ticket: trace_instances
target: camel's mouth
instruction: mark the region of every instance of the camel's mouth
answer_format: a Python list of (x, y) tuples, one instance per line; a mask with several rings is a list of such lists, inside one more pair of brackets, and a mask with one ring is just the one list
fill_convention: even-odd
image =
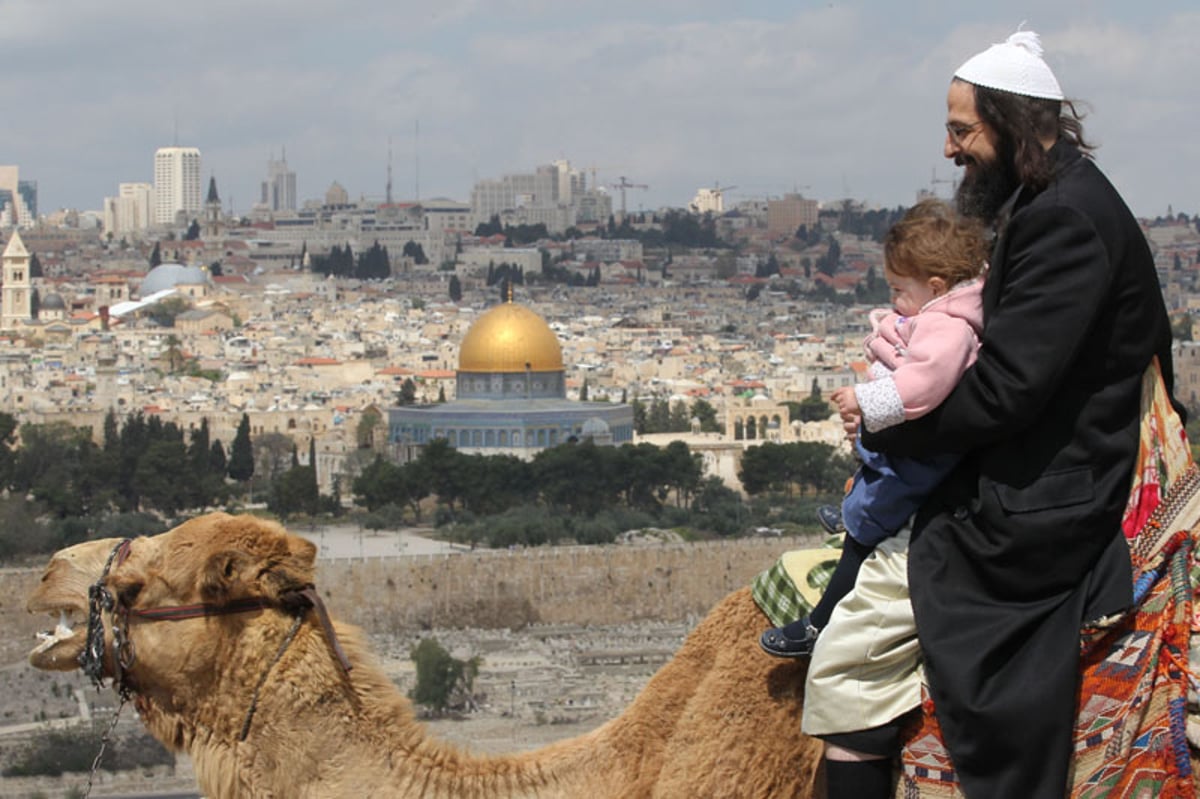
[(72, 610), (60, 609), (58, 616), (58, 620), (53, 630), (40, 632), (36, 636), (40, 642), (29, 654), (29, 661), (36, 669), (63, 671), (78, 668), (78, 656), (83, 650), (86, 637), (82, 631), (76, 631), (73, 627), (75, 622)]
[(103, 539), (81, 543), (57, 553), (51, 560), (40, 582), (28, 600), (26, 607), (30, 613), (49, 615), (53, 626), (38, 635), (39, 643), (29, 654), (29, 662), (36, 668), (55, 671), (71, 671), (79, 668), (78, 656), (85, 650), (86, 638), (87, 600), (89, 588), (104, 572), (104, 567), (119, 539)]

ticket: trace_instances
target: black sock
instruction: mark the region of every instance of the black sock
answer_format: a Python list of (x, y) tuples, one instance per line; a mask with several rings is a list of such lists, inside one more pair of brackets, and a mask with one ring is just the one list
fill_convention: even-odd
[(825, 760), (827, 791), (827, 799), (888, 799), (892, 794), (892, 760), (887, 758), (861, 761), (851, 761)]
[(836, 605), (853, 587), (862, 563), (875, 547), (861, 544), (847, 534), (844, 541), (843, 550), (828, 584), (821, 598), (809, 617), (811, 624), (820, 629), (827, 625), (831, 614)]

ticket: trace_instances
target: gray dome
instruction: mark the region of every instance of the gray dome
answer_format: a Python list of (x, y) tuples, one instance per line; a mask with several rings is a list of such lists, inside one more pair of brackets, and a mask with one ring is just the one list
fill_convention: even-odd
[(206, 270), (197, 266), (187, 266), (176, 263), (163, 263), (151, 270), (143, 280), (140, 286), (140, 296), (144, 298), (157, 292), (174, 288), (179, 285), (200, 285), (209, 283), (209, 276)]
[(581, 427), (581, 436), (586, 437), (599, 438), (605, 436), (611, 435), (611, 431), (609, 425), (602, 419), (595, 417), (591, 417), (584, 421)]
[(57, 293), (52, 292), (47, 294), (41, 299), (40, 306), (41, 310), (66, 310), (66, 304), (62, 296)]

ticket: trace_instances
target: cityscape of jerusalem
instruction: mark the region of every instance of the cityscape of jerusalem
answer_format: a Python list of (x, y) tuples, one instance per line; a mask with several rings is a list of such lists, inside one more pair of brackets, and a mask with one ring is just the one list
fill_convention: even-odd
[[(336, 181), (319, 199), (297, 198), (295, 173), (285, 157), (265, 163), (260, 200), (243, 216), (226, 212), (216, 177), (205, 174), (199, 148), (171, 146), (153, 153), (153, 183), (121, 183), (99, 212), (37, 213), (37, 181), (20, 179), (17, 166), (0, 167), (4, 232), (0, 369), (0, 405), (20, 423), (85, 428), (101, 443), (106, 415), (155, 417), (191, 434), (205, 421), (208, 438), (229, 450), (244, 417), (254, 438), (275, 434), (291, 440), (302, 464), (315, 467), (320, 492), (349, 496), (352, 481), (375, 454), (403, 464), (435, 437), (471, 454), (508, 454), (527, 459), (548, 446), (588, 437), (600, 443), (683, 440), (704, 458), (704, 473), (738, 492), (740, 452), (761, 442), (813, 441), (847, 449), (837, 419), (797, 408), (863, 378), (867, 311), (887, 301), (880, 240), (903, 209), (871, 208), (849, 197), (825, 202), (798, 194), (730, 201), (731, 188), (702, 187), (680, 207), (629, 211), (629, 198), (641, 185), (622, 177), (610, 185), (563, 160), (476, 183), (469, 199), (395, 200), (389, 171), (383, 200), (353, 200)], [(1169, 308), (1176, 315), (1180, 396), (1195, 402), (1199, 368), (1190, 346), (1200, 242), (1197, 219), (1181, 213), (1143, 221)], [(467, 374), (530, 370), (526, 357), (546, 360), (531, 369), (563, 373), (546, 395), (568, 403), (529, 417), (532, 385), (493, 396)], [(494, 322), (465, 353), (460, 348), (472, 324), (506, 301), (532, 312), (507, 332)], [(943, 189), (935, 179), (914, 189), (914, 201)], [(487, 413), (514, 414), (509, 432)], [(664, 420), (647, 412), (656, 405), (674, 415)]]
[[(821, 397), (863, 378), (862, 342), (869, 309), (888, 300), (882, 274), (881, 234), (903, 209), (872, 208), (848, 198), (825, 202), (798, 194), (731, 201), (732, 188), (702, 187), (681, 207), (629, 211), (629, 196), (639, 185), (621, 176), (613, 189), (564, 160), (477, 183), (468, 201), (426, 200), (354, 200), (335, 182), (320, 199), (298, 199), (295, 174), (285, 158), (266, 162), (260, 201), (245, 215), (228, 214), (196, 148), (163, 147), (154, 154), (154, 183), (121, 184), (99, 212), (38, 212), (36, 183), (18, 178), (18, 167), (0, 167), (3, 235), (0, 407), (14, 418), (9, 447), (30, 431), (75, 430), (101, 448), (114, 423), (150, 418), (228, 450), (248, 425), (256, 478), (228, 479), (223, 506), (279, 515), (319, 542), (323, 568), (337, 582), (368, 582), (352, 564), (477, 556), (453, 536), (455, 514), (436, 511), (434, 492), (365, 531), (356, 479), (375, 462), (412, 463), (437, 439), (464, 454), (532, 460), (557, 446), (686, 445), (705, 479), (748, 501), (766, 487), (741, 484), (744, 455), (763, 445), (818, 444), (826, 457), (849, 454), (837, 416)], [(435, 733), (492, 751), (528, 747), (592, 728), (617, 712), (681, 641), (697, 616), (671, 609), (612, 620), (588, 604), (574, 615), (506, 601), (463, 616), (451, 611), (416, 625), (359, 616), (399, 686), (412, 688), (414, 647), (431, 633), (455, 654), (481, 663), (470, 708), (454, 721), (430, 721)], [(110, 701), (80, 685), (61, 687), (23, 663), (28, 638), (6, 641), (5, 677), (11, 691), (0, 729), (5, 762), (18, 762), (50, 718), (94, 725)], [(1181, 213), (1142, 221), (1176, 325), (1177, 384), (1185, 401), (1196, 403), (1200, 367), (1191, 338), (1200, 262), (1200, 221)], [(697, 599), (700, 609), (747, 580), (794, 540), (813, 541), (816, 528), (791, 514), (788, 522), (765, 528), (750, 519), (731, 531), (693, 530), (690, 536), (725, 539), (742, 550), (717, 552), (726, 573)], [(185, 758), (112, 775), (105, 796), (188, 789), (193, 778)], [(336, 497), (339, 508), (311, 514), (267, 501), (276, 482), (296, 467), (308, 467), (320, 495)], [(676, 532), (628, 530), (616, 547), (685, 547)], [(8, 779), (14, 797), (75, 784), (64, 777)], [(824, 497), (851, 469), (847, 459), (831, 460), (824, 483), (807, 489)], [(139, 509), (168, 523), (185, 507), (159, 507), (148, 494)], [(21, 529), (5, 525), (6, 551), (22, 553)], [(914, 189), (914, 200), (947, 191), (935, 182)], [(711, 552), (686, 556), (702, 574)], [(664, 568), (652, 555), (645, 567), (652, 581)]]

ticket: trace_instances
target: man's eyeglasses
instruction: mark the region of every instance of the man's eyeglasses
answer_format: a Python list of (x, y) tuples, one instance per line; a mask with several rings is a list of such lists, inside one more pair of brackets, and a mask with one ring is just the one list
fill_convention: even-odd
[(954, 145), (960, 148), (964, 146), (964, 139), (983, 124), (981, 119), (973, 123), (967, 124), (956, 122), (948, 122), (945, 126), (951, 141)]

